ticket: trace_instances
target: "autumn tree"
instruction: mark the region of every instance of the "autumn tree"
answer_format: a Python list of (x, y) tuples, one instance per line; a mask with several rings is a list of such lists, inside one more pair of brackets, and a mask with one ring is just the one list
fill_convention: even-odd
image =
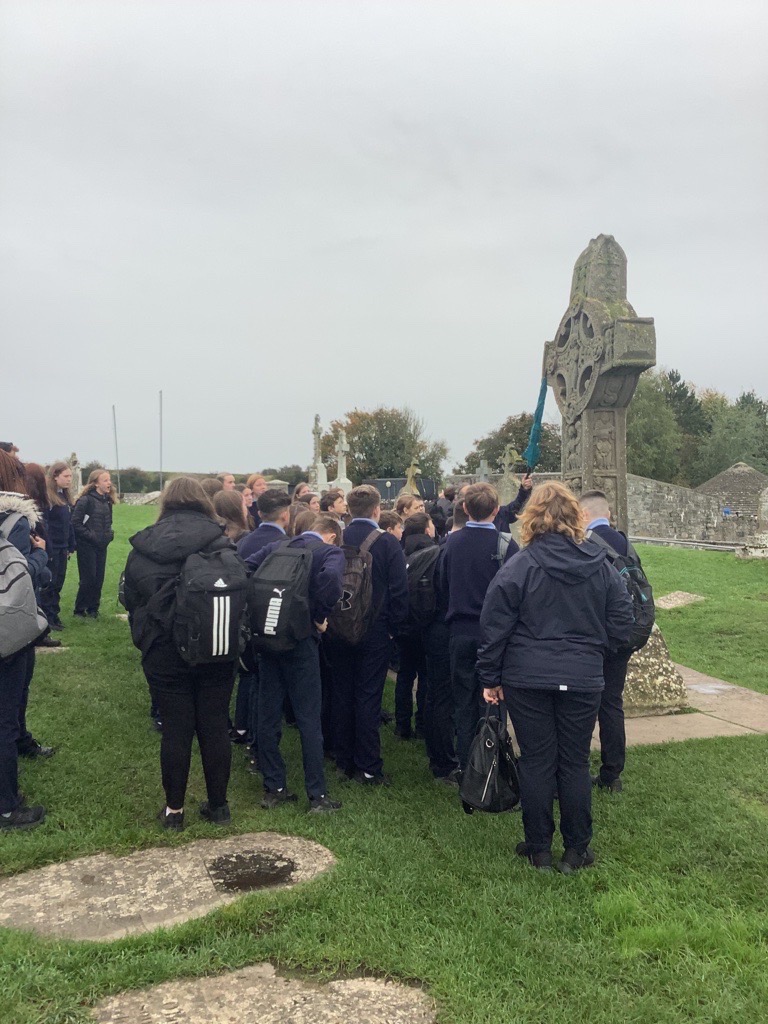
[[(509, 445), (521, 455), (527, 446), (533, 419), (532, 413), (522, 413), (515, 416), (510, 416), (495, 430), (475, 441), (472, 451), (468, 453), (463, 463), (456, 467), (456, 473), (473, 473), (477, 471), (481, 459), (486, 459), (491, 472), (500, 472), (506, 446)], [(535, 468), (540, 472), (559, 472), (561, 467), (561, 441), (559, 424), (542, 423), (540, 460)]]

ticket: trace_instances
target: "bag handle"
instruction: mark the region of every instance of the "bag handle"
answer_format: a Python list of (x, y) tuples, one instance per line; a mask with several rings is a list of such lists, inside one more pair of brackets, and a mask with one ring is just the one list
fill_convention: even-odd
[(359, 547), (359, 551), (364, 554), (368, 554), (374, 543), (383, 535), (384, 531), (379, 528), (375, 528), (365, 539)]

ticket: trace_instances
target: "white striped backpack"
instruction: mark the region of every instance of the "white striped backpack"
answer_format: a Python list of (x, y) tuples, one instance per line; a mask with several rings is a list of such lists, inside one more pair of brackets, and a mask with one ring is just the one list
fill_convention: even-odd
[(176, 585), (176, 597), (173, 622), (173, 637), (180, 655), (190, 665), (236, 662), (244, 646), (247, 593), (247, 574), (244, 564), (232, 548), (190, 554), (186, 559)]
[(0, 659), (10, 657), (38, 639), (48, 628), (48, 623), (39, 611), (32, 580), (26, 559), (8, 539), (13, 528), (23, 517), (18, 513), (11, 513), (0, 527)]

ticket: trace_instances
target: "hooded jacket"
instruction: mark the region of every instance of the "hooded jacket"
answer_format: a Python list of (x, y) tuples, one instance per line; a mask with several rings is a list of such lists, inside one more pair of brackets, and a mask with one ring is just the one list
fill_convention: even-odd
[(51, 574), (47, 567), (48, 557), (45, 550), (33, 547), (30, 535), (40, 522), (41, 516), (34, 501), (27, 496), (13, 492), (0, 492), (0, 527), (9, 516), (16, 513), (22, 516), (11, 529), (8, 540), (26, 559), (33, 585), (37, 593), (51, 582)]
[(171, 642), (170, 629), (170, 616), (175, 598), (175, 587), (164, 586), (178, 577), (188, 556), (197, 552), (215, 550), (234, 546), (223, 534), (224, 527), (201, 512), (190, 510), (179, 510), (168, 515), (130, 538), (132, 548), (126, 564), (124, 586), (125, 604), (130, 616), (132, 639), (144, 656), (156, 642), (163, 640)]
[(628, 641), (633, 623), (632, 601), (620, 575), (605, 557), (604, 549), (588, 541), (578, 544), (562, 534), (543, 534), (516, 555), (498, 572), (488, 589), (480, 620), (481, 635), (477, 668), (480, 685), (490, 688), (502, 685), (510, 687), (579, 690), (603, 690), (603, 654)]

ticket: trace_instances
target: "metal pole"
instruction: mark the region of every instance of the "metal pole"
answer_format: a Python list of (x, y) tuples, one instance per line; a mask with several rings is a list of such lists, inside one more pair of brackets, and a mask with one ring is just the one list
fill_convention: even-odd
[(112, 407), (113, 419), (114, 445), (115, 445), (115, 456), (117, 479), (117, 486), (118, 494), (122, 494), (120, 472), (120, 465), (118, 449), (118, 441), (116, 419), (116, 411), (114, 403)]
[(160, 459), (159, 482), (161, 492), (163, 488), (163, 393), (161, 389), (159, 392), (159, 457)]

